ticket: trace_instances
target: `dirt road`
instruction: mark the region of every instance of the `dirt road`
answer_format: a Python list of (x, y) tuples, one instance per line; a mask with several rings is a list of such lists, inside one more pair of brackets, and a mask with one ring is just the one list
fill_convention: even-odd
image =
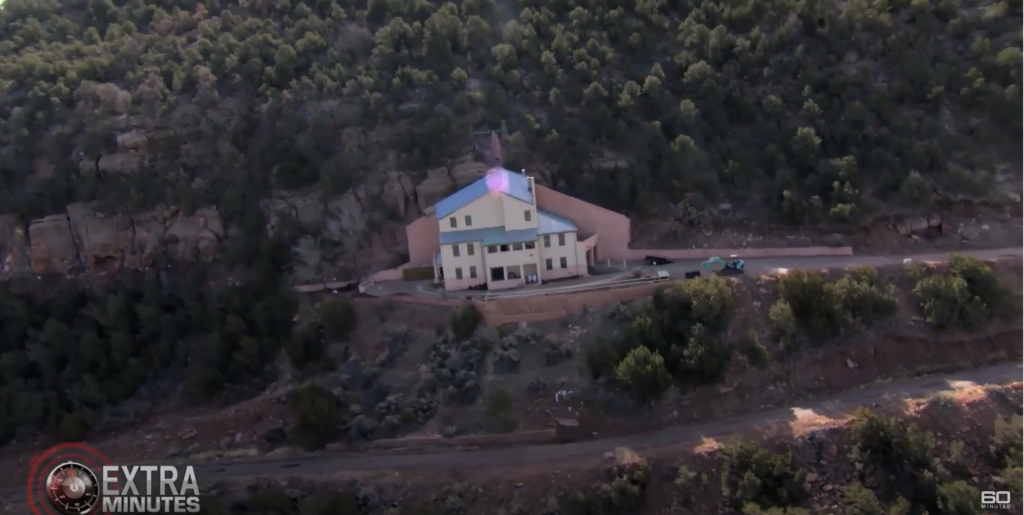
[[(764, 274), (771, 273), (778, 269), (813, 269), (838, 268), (852, 266), (874, 266), (897, 265), (908, 259), (919, 262), (947, 262), (951, 254), (963, 254), (986, 260), (990, 260), (1023, 257), (1024, 249), (1018, 247), (986, 250), (966, 250), (962, 252), (921, 254), (887, 255), (867, 256), (863, 255), (816, 257), (745, 258), (739, 255), (745, 262), (747, 273), (754, 274)], [(644, 267), (650, 270), (667, 270), (676, 275), (681, 275), (687, 271), (701, 269), (702, 260), (685, 260), (674, 262), (665, 266), (652, 266)], [(720, 258), (728, 260), (729, 256), (724, 255)]]
[[(678, 426), (648, 433), (568, 444), (471, 451), (459, 451), (429, 454), (381, 456), (352, 456), (323, 454), (300, 458), (269, 460), (253, 460), (197, 464), (194, 469), (199, 480), (212, 480), (229, 478), (291, 476), (315, 474), (330, 474), (349, 471), (375, 471), (385, 469), (445, 469), (471, 467), (498, 467), (562, 461), (600, 455), (617, 447), (629, 447), (639, 451), (733, 434), (741, 430), (777, 423), (791, 422), (810, 412), (820, 415), (835, 414), (866, 405), (891, 402), (905, 398), (921, 398), (954, 389), (963, 384), (1005, 384), (1022, 381), (1024, 370), (1021, 364), (1004, 364), (965, 372), (887, 382), (848, 392), (826, 399), (791, 406), (728, 417), (701, 424)], [(6, 502), (19, 503), (24, 501), (25, 493), (22, 487), (18, 489), (5, 488), (0, 495)]]

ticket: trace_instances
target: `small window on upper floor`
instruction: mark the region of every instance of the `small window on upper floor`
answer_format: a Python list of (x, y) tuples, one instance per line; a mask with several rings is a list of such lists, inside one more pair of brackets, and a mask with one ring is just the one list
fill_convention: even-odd
[(535, 249), (536, 247), (536, 242), (526, 242), (523, 246), (527, 249)]
[(498, 248), (499, 247), (491, 245), (493, 246), (487, 246), (487, 253), (492, 253), (490, 254), (496, 253), (498, 252)]
[(475, 244), (473, 243), (468, 243), (466, 246), (468, 256), (471, 256), (475, 255)]
[(472, 219), (471, 215), (465, 215), (464, 219), (466, 228), (467, 227), (472, 226)]
[(512, 246), (512, 250), (515, 251), (519, 251), (523, 249), (523, 244), (521, 243), (513, 243)]
[(546, 249), (547, 248), (551, 246), (550, 235), (544, 235), (543, 238), (543, 245)]
[(500, 252), (509, 252), (510, 248), (509, 245), (505, 244), (506, 245), (500, 245)]
[(560, 233), (559, 235), (558, 233), (558, 245), (561, 246), (565, 246), (565, 235), (564, 233)]
[(524, 210), (524, 220), (528, 222), (532, 220), (532, 213), (530, 210), (526, 210), (525, 212)]
[(453, 228), (457, 228), (457, 221), (455, 217), (450, 217), (449, 219), (450, 227)]
[(453, 257), (460, 257), (460, 251), (459, 246), (460, 245), (456, 244), (452, 246), (452, 253)]

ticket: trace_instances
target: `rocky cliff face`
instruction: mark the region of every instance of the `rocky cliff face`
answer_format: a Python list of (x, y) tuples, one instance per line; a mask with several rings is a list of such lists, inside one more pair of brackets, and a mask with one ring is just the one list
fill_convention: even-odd
[[(296, 282), (314, 281), (325, 277), (354, 278), (361, 273), (401, 264), (406, 252), (405, 225), (443, 197), (481, 177), (488, 168), (484, 163), (470, 161), (453, 167), (429, 170), (421, 181), (415, 181), (412, 173), (389, 172), (354, 188), (339, 197), (325, 200), (319, 191), (279, 192), (261, 204), (269, 219), (268, 231), (273, 232), (288, 216), (298, 222), (306, 234), (296, 245)], [(223, 243), (233, 234), (215, 208), (205, 208), (188, 215), (173, 207), (132, 215), (104, 216), (89, 204), (72, 204), (65, 211), (26, 223), (14, 216), (0, 214), (0, 279), (22, 274), (70, 274), (84, 270), (139, 269), (151, 266), (162, 256), (174, 264), (215, 260)]]

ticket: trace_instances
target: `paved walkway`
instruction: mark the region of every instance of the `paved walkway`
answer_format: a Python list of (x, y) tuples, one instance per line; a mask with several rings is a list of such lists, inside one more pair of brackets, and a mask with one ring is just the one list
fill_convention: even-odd
[[(747, 274), (769, 274), (781, 269), (819, 269), (855, 266), (879, 266), (900, 264), (907, 260), (946, 262), (951, 254), (964, 254), (987, 260), (1008, 257), (1021, 257), (1024, 253), (1024, 248), (1012, 248), (941, 253), (874, 256), (837, 256), (745, 259)], [(542, 285), (533, 285), (517, 290), (508, 291), (548, 290), (585, 285), (597, 285), (632, 278), (632, 269), (643, 268), (645, 272), (668, 271), (672, 277), (682, 278), (686, 272), (698, 270), (708, 273), (700, 267), (703, 260), (682, 260), (660, 266), (646, 266), (641, 262), (628, 262), (624, 272), (553, 282)], [(373, 284), (365, 293), (379, 297), (402, 294), (414, 296), (442, 298), (442, 290), (433, 287), (430, 281), (389, 281)], [(444, 297), (449, 299), (470, 298), (486, 295), (486, 291), (445, 292)], [(721, 259), (728, 260), (729, 255), (722, 255)]]

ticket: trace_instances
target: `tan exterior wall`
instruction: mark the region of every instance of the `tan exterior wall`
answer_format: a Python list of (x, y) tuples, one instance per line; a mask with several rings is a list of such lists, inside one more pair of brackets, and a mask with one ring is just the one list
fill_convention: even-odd
[(439, 246), (439, 227), (438, 220), (432, 215), (425, 215), (406, 226), (406, 231), (410, 264), (417, 266), (432, 265)]
[[(577, 275), (577, 265), (583, 265), (583, 270), (586, 271), (586, 256), (585, 249), (581, 249), (576, 238), (576, 233), (563, 233), (565, 242), (563, 246), (559, 245), (558, 234), (545, 235), (538, 238), (538, 244), (541, 259), (540, 264), (541, 276), (543, 280), (566, 277)], [(567, 269), (560, 268), (560, 260), (563, 256), (567, 260)], [(550, 238), (550, 247), (544, 247), (545, 236)], [(552, 270), (548, 270), (546, 262), (549, 258), (552, 263)], [(573, 274), (565, 275), (567, 270), (572, 270)]]
[[(488, 194), (475, 200), (462, 208), (437, 221), (439, 225), (439, 232), (447, 232), (503, 226), (503, 219), (502, 194)], [(466, 225), (466, 216), (471, 216), (471, 225)], [(451, 218), (455, 219), (456, 227), (452, 229)]]
[(618, 260), (630, 258), (630, 220), (623, 215), (563, 194), (538, 184), (535, 188), (536, 200), (540, 209), (546, 210), (572, 220), (575, 224), (579, 233), (586, 236), (599, 235), (598, 251), (597, 255), (599, 259), (611, 259)]
[[(449, 279), (458, 282), (456, 268), (462, 268), (462, 281), (466, 281), (470, 285), (480, 284), (485, 280), (483, 250), (478, 242), (458, 244), (459, 256), (454, 256), (453, 245), (441, 245), (441, 251), (446, 289), (452, 289), (449, 285)], [(473, 265), (477, 268), (478, 280), (470, 280), (470, 269)], [(469, 255), (469, 247), (473, 247), (473, 255)]]
[[(506, 230), (513, 230), (536, 229), (538, 225), (536, 207), (533, 205), (507, 195), (502, 195), (502, 199), (503, 219)], [(530, 212), (530, 221), (526, 220), (525, 212)]]

